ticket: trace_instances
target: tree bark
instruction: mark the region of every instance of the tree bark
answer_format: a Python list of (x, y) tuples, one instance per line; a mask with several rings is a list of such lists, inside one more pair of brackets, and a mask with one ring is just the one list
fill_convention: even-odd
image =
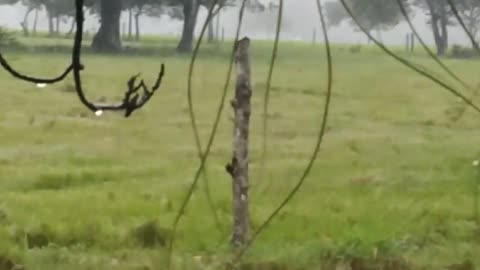
[(441, 38), (443, 53), (442, 55), (444, 55), (448, 49), (449, 46), (448, 41), (448, 27), (447, 29), (448, 23), (448, 18), (447, 11), (445, 6), (442, 6), (441, 9), (440, 14), (441, 34)]
[(235, 114), (234, 127), (233, 157), (231, 163), (226, 166), (227, 170), (232, 177), (232, 188), (233, 198), (232, 202), (233, 214), (233, 220), (231, 244), (235, 249), (243, 248), (248, 242), (250, 238), (250, 220), (248, 202), (249, 204), (249, 196), (248, 192), (249, 186), (249, 126), (251, 110), (251, 103), (250, 103), (252, 92), (250, 74), (249, 46), (251, 42), (247, 37), (235, 43), (235, 55), (236, 75), (237, 79), (236, 84), (235, 98), (231, 103)]
[(56, 21), (55, 32), (56, 36), (58, 36), (60, 32), (60, 16), (58, 16), (56, 17)]
[(128, 21), (128, 35), (127, 39), (130, 40), (132, 40), (133, 34), (133, 12), (132, 8), (129, 8), (128, 11), (128, 16), (129, 14)]
[(24, 18), (22, 22), (19, 24), (21, 25), (24, 36), (29, 36), (30, 32), (28, 26), (28, 18), (30, 14), (33, 10), (33, 8), (28, 8), (24, 16)]
[(447, 28), (448, 20), (446, 12), (446, 6), (442, 3), (437, 3), (435, 4), (434, 0), (427, 0), (426, 2), (430, 13), (431, 19), (431, 25), (437, 50), (437, 55), (441, 56), (445, 55), (446, 51), (448, 48), (448, 30)]
[(38, 17), (38, 9), (35, 9), (34, 17), (33, 30), (32, 28), (33, 34), (35, 37), (37, 33)]
[(54, 36), (54, 21), (53, 21), (54, 19), (52, 14), (47, 10), (48, 23), (49, 35), (50, 36)]
[(120, 17), (122, 9), (121, 1), (117, 0), (101, 0), (100, 5), (100, 10), (101, 24), (99, 29), (94, 38), (91, 46), (94, 51), (101, 52), (117, 52), (121, 50), (120, 27)]
[(192, 51), (192, 47), (194, 36), (194, 32), (198, 15), (200, 4), (198, 0), (186, 0), (183, 7), (184, 19), (182, 34), (181, 39), (177, 47), (177, 51), (181, 53), (188, 53)]
[(220, 19), (221, 15), (222, 7), (221, 7), (216, 17), (216, 27), (215, 31), (216, 41), (218, 44), (220, 40)]
[(215, 40), (214, 26), (213, 24), (214, 20), (213, 19), (215, 18), (212, 18), (209, 23), (208, 25), (208, 29), (207, 36), (208, 34), (207, 41), (209, 43), (213, 43)]
[(140, 40), (140, 17), (142, 13), (142, 9), (140, 6), (139, 9), (135, 15), (135, 40), (138, 41)]

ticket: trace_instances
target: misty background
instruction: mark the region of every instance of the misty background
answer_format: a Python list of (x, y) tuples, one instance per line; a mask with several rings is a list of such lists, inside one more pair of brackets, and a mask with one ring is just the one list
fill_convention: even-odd
[[(286, 0), (281, 40), (290, 40), (311, 42), (316, 28), (317, 41), (322, 42), (320, 23), (315, 0)], [(246, 13), (241, 34), (256, 39), (274, 39), (277, 11), (267, 11), (260, 13)], [(142, 34), (170, 36), (180, 36), (183, 22), (179, 20), (172, 19), (165, 15), (159, 18), (154, 18), (142, 16), (140, 25)], [(333, 43), (364, 44), (368, 41), (364, 34), (355, 31), (349, 22), (345, 21), (340, 26), (331, 28), (329, 32)], [(21, 29), (20, 24), (27, 8), (18, 4), (13, 6), (4, 5), (0, 7), (0, 25), (13, 29)], [(407, 24), (403, 22), (390, 30), (381, 33), (381, 40), (387, 45), (405, 45), (405, 35), (410, 32)], [(238, 7), (230, 7), (223, 10), (220, 16), (220, 26), (225, 29), (225, 37), (234, 38), (238, 17)], [(426, 24), (426, 16), (417, 10), (413, 15), (412, 19), (421, 35), (428, 44), (434, 45), (433, 37), (430, 26)], [(469, 41), (465, 33), (459, 27), (450, 27), (449, 37), (451, 44), (469, 45)], [(86, 13), (85, 29), (90, 33), (95, 33), (99, 26), (97, 16)], [(39, 15), (38, 28), (47, 32), (48, 26), (45, 11), (41, 11)], [(206, 17), (207, 10), (202, 7), (199, 14), (196, 32), (198, 33)], [(122, 28), (124, 28), (128, 19), (127, 12), (122, 13)], [(62, 31), (67, 31), (69, 22), (61, 24)], [(377, 33), (373, 35), (378, 38)], [(269, 2), (264, 0), (260, 2)]]

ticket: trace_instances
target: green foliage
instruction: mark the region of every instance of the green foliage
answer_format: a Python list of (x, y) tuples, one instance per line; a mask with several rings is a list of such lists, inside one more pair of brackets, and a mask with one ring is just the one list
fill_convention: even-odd
[[(346, 0), (346, 2), (355, 15), (359, 20), (363, 27), (370, 31), (375, 30), (387, 30), (397, 25), (401, 20), (403, 18), (397, 3), (396, 0), (372, 0), (368, 1), (362, 0)], [(325, 8), (328, 21), (331, 26), (336, 26), (346, 19), (355, 27), (356, 27), (355, 23), (351, 20), (349, 16), (345, 11), (341, 3), (338, 0), (325, 3)], [(410, 12), (409, 5), (405, 4), (407, 6), (407, 10)]]

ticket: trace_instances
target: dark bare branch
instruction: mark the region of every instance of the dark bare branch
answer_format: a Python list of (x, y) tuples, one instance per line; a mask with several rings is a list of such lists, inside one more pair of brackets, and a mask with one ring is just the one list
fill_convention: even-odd
[[(76, 8), (76, 27), (77, 29), (74, 42), (72, 57), (72, 62), (75, 87), (78, 97), (83, 104), (93, 112), (102, 111), (125, 111), (125, 117), (129, 117), (134, 111), (143, 107), (160, 87), (165, 70), (164, 64), (161, 65), (161, 68), (156, 81), (151, 90), (148, 89), (143, 80), (142, 80), (138, 86), (134, 86), (139, 75), (131, 77), (127, 84), (128, 88), (126, 91), (122, 102), (118, 104), (106, 105), (91, 103), (86, 97), (83, 90), (80, 73), (81, 69), (80, 59), (81, 55), (81, 49), (83, 37), (83, 31), (84, 13), (83, 8), (84, 4), (84, 0), (75, 0)], [(138, 91), (142, 89), (143, 93), (139, 94)]]
[[(46, 78), (38, 78), (22, 74), (13, 68), (3, 56), (0, 52), (0, 65), (15, 78), (25, 81), (38, 84), (42, 83), (49, 84), (54, 84), (63, 80), (71, 73), (73, 69), (73, 65), (69, 65), (62, 74), (57, 77), (48, 79)], [(81, 69), (83, 69), (83, 66), (80, 66)]]
[(34, 83), (54, 84), (63, 80), (71, 73), (73, 73), (76, 92), (81, 102), (89, 109), (94, 112), (111, 111), (125, 111), (125, 117), (129, 117), (133, 112), (143, 107), (151, 98), (160, 87), (165, 71), (165, 66), (162, 64), (156, 80), (153, 86), (149, 89), (142, 79), (137, 86), (136, 83), (139, 75), (132, 76), (127, 83), (127, 87), (122, 102), (117, 104), (95, 104), (89, 101), (86, 97), (83, 90), (80, 73), (85, 68), (81, 63), (81, 49), (83, 37), (84, 9), (84, 0), (75, 0), (76, 14), (75, 12), (76, 31), (72, 53), (72, 62), (60, 76), (48, 79), (29, 76), (21, 73), (13, 68), (4, 57), (0, 53), (0, 65), (13, 76), (18, 79), (29, 82)]

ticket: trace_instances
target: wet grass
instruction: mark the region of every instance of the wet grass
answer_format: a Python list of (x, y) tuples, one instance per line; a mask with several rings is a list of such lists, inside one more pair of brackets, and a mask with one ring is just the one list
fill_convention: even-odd
[[(0, 111), (0, 270), (23, 266), (27, 269), (162, 269), (165, 265), (165, 244), (170, 238), (170, 226), (198, 163), (187, 107), (186, 80), (188, 57), (175, 55), (170, 45), (163, 53), (153, 50), (148, 54), (104, 56), (87, 53), (84, 58), (84, 84), (89, 97), (94, 100), (105, 99), (112, 101), (121, 97), (128, 77), (139, 72), (151, 83), (162, 61), (167, 65), (167, 74), (162, 88), (149, 105), (129, 119), (113, 114), (96, 117), (81, 106), (71, 89), (71, 79), (43, 89), (12, 79), (1, 71), (0, 80), (3, 92)], [(471, 164), (479, 156), (478, 115), (470, 109), (459, 123), (451, 124), (451, 113), (459, 107), (458, 101), (438, 86), (411, 72), (373, 48), (356, 48), (341, 45), (334, 47), (335, 67), (334, 96), (328, 132), (318, 162), (300, 194), (281, 214), (248, 253), (244, 269), (429, 269), (480, 266), (480, 231), (473, 219), (473, 184), (475, 172)], [(283, 43), (272, 91), (267, 179), (260, 179), (261, 115), (270, 43), (253, 41), (254, 81), (251, 172), (252, 192), (252, 225), (255, 229), (287, 193), (301, 173), (311, 153), (320, 120), (325, 92), (326, 74), (322, 47), (295, 43)], [(230, 224), (230, 178), (223, 168), (231, 157), (231, 110), (227, 108), (207, 167), (214, 201), (223, 230), (217, 230), (203, 193), (203, 187), (199, 187), (180, 227), (174, 261), (175, 269), (224, 268), (230, 254), (228, 243)], [(195, 110), (203, 142), (209, 133), (226, 72), (229, 43), (219, 48), (211, 46), (202, 51), (195, 74), (194, 83)], [(14, 66), (29, 74), (51, 76), (59, 73), (69, 62), (69, 55), (62, 52), (33, 51), (10, 51), (6, 56)], [(473, 85), (478, 83), (479, 61), (446, 60), (448, 65)], [(426, 66), (434, 67), (431, 60), (420, 53), (406, 57)], [(150, 39), (144, 46), (155, 46)], [(49, 46), (39, 41), (38, 46)]]

